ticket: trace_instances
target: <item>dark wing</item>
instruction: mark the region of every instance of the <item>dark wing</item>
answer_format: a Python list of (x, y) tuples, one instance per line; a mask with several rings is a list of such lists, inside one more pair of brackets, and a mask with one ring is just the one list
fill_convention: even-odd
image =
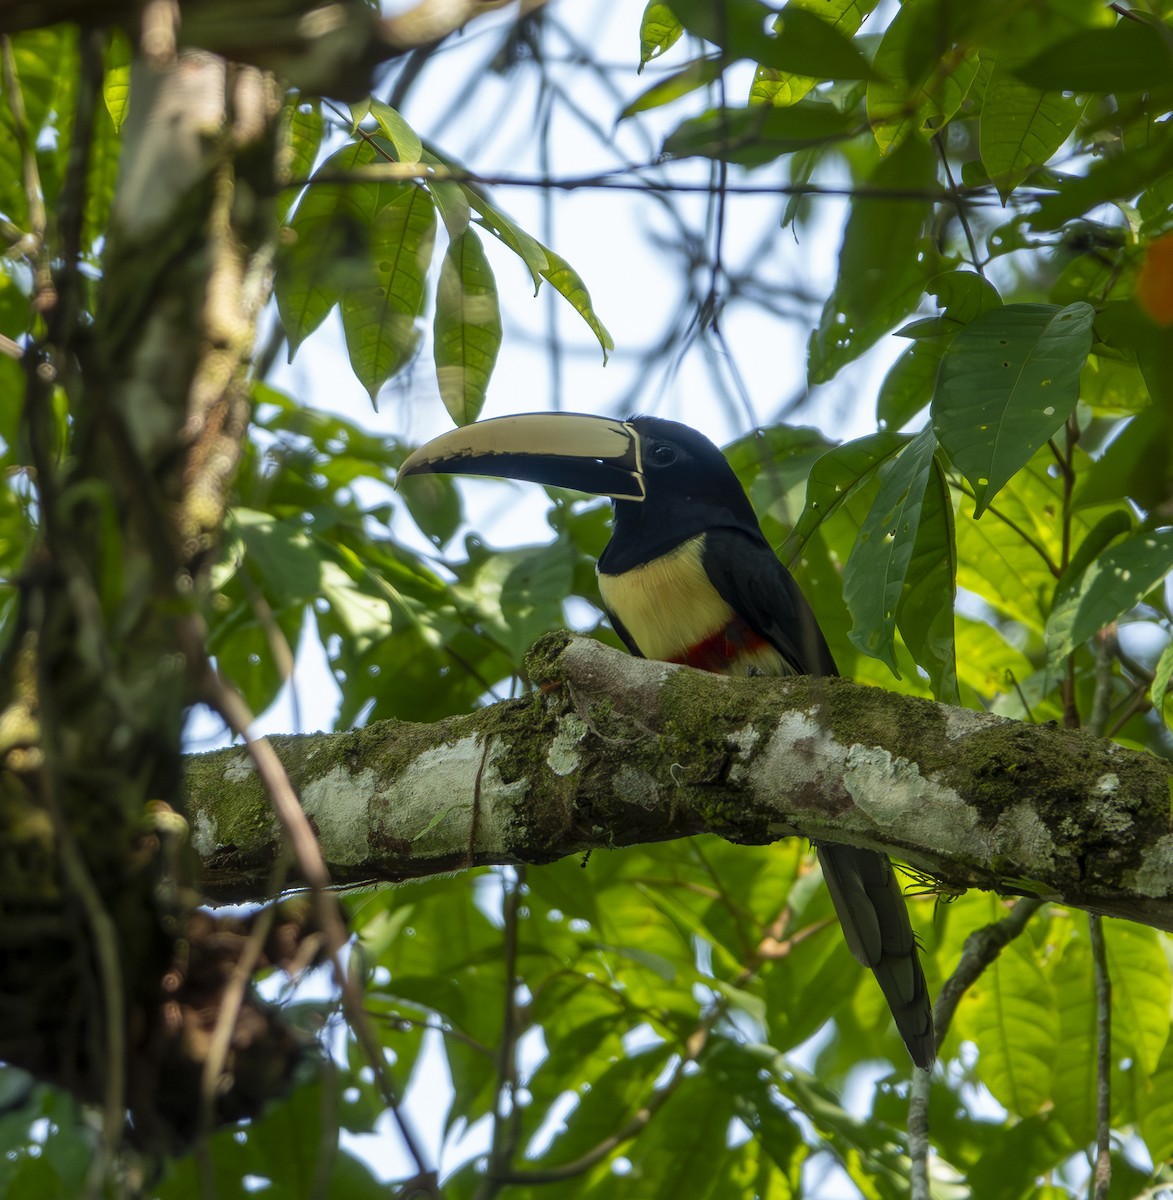
[[(855, 958), (874, 973), (912, 1058), (918, 1067), (929, 1068), (935, 1059), (935, 1040), (930, 999), (903, 895), (887, 855), (870, 850), (818, 842), (817, 847), (824, 876), (847, 943)], [(735, 529), (719, 528), (706, 533), (703, 557), (706, 572), (723, 599), (763, 637), (775, 646), (795, 672), (802, 674), (836, 675), (835, 662), (810, 607), (790, 574), (765, 542)]]
[(810, 607), (794, 579), (777, 558), (764, 539), (733, 528), (716, 528), (706, 531), (702, 559), (705, 572), (722, 598), (760, 635), (776, 647), (796, 674), (834, 675), (838, 673), (831, 653)]
[(613, 629), (633, 656), (644, 657), (636, 643), (615, 612), (604, 604), (603, 608)]

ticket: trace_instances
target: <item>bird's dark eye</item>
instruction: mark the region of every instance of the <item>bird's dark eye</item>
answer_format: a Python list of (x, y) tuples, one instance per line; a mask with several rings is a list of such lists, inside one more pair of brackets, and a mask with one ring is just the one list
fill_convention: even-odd
[(657, 466), (667, 466), (676, 462), (678, 457), (676, 448), (666, 443), (657, 443), (651, 449), (648, 456), (650, 462)]

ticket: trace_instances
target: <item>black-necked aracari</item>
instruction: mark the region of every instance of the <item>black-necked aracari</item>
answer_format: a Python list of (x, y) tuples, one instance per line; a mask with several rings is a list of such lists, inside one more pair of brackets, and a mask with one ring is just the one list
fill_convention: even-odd
[[(454, 473), (515, 478), (607, 496), (614, 501), (613, 533), (597, 564), (600, 595), (615, 630), (633, 654), (724, 674), (837, 674), (835, 662), (807, 601), (768, 543), (743, 488), (721, 451), (704, 436), (679, 422), (640, 416), (624, 422), (580, 414), (546, 413), (495, 418), (449, 432), (424, 445), (405, 461), (399, 474)], [(931, 1006), (905, 902), (888, 857), (878, 852), (822, 842), (816, 844), (824, 875), (851, 953), (875, 974), (915, 1064), (929, 1068), (936, 1056)]]

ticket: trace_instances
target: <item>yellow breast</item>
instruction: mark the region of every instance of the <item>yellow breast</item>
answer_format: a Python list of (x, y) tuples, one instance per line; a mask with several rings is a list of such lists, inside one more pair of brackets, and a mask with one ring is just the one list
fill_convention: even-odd
[(703, 535), (689, 540), (670, 552), (648, 563), (617, 575), (599, 573), (598, 580), (601, 595), (606, 605), (624, 625), (646, 658), (660, 660), (681, 659), (693, 647), (725, 627), (733, 617), (733, 611), (708, 580), (701, 562)]

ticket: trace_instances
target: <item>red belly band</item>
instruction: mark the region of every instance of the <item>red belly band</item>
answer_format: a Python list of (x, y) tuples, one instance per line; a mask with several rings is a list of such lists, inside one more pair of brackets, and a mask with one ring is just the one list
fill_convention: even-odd
[(751, 653), (765, 648), (770, 644), (747, 625), (741, 618), (735, 618), (726, 627), (691, 647), (682, 655), (673, 657), (669, 661), (713, 673), (726, 674), (737, 658), (747, 652)]

